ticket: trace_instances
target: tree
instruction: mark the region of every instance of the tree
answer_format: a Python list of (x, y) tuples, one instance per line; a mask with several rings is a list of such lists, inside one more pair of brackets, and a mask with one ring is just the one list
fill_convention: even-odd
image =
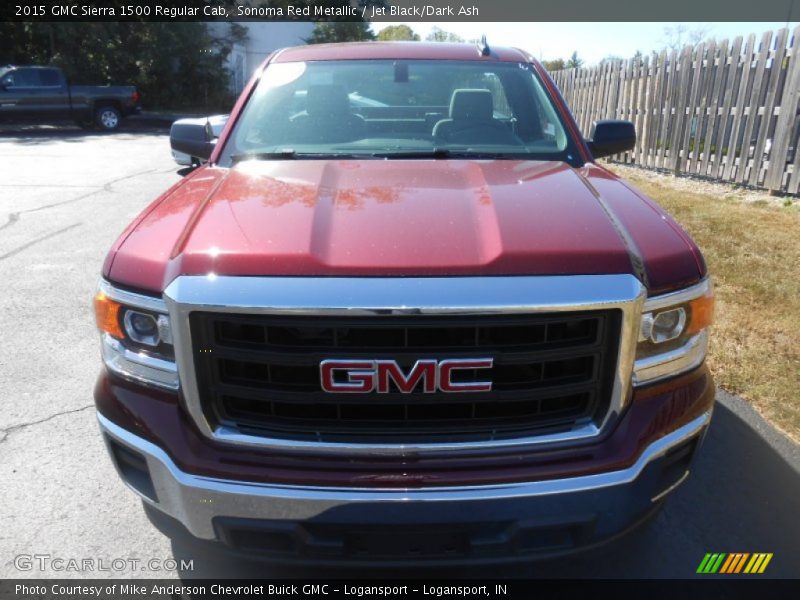
[(356, 41), (370, 41), (376, 39), (370, 28), (368, 23), (361, 21), (331, 21), (329, 22), (317, 22), (310, 37), (306, 38), (305, 41), (310, 44), (343, 42)]
[(566, 64), (566, 68), (574, 68), (576, 69), (581, 67), (584, 63), (583, 59), (579, 59), (577, 52), (573, 52), (570, 58)]
[(551, 72), (562, 70), (565, 68), (565, 64), (564, 60), (559, 58), (554, 60), (543, 60), (542, 64), (545, 69)]
[(389, 26), (381, 30), (377, 35), (377, 39), (383, 41), (420, 41), (420, 36), (412, 30), (409, 26), (402, 24), (403, 25)]
[(671, 51), (679, 51), (686, 45), (696, 45), (706, 39), (711, 29), (708, 25), (699, 25), (691, 29), (683, 24), (679, 24), (673, 27), (664, 27), (663, 31), (664, 35), (662, 41), (665, 48)]
[(463, 43), (465, 39), (454, 33), (446, 31), (438, 27), (433, 27), (430, 33), (426, 37), (426, 41), (439, 42), (454, 42)]
[(599, 65), (604, 65), (610, 63), (616, 63), (621, 62), (624, 60), (622, 57), (615, 55), (607, 55), (607, 56), (600, 60)]
[(151, 108), (229, 110), (233, 99), (229, 96), (228, 77), (225, 62), (232, 44), (242, 40), (243, 30), (232, 27), (227, 34), (212, 37), (207, 24), (199, 22), (101, 22), (81, 23), (59, 22), (2, 22), (0, 26), (0, 64), (42, 64), (62, 67), (71, 82), (77, 84), (134, 84), (141, 91), (144, 107)]

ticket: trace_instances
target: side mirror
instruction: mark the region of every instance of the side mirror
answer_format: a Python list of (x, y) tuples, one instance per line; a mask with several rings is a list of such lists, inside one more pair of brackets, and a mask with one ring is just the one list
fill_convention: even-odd
[(205, 161), (209, 159), (214, 149), (216, 140), (211, 128), (207, 126), (207, 118), (199, 119), (181, 119), (173, 123), (170, 130), (170, 146), (174, 150)]
[(598, 158), (617, 154), (634, 148), (636, 140), (635, 128), (633, 122), (618, 120), (600, 120), (593, 122), (589, 138), (587, 142), (594, 158)]

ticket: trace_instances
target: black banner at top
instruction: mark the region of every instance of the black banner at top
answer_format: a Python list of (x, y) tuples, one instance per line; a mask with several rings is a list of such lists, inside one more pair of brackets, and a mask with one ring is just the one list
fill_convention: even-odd
[(800, 20), (800, 0), (606, 0), (571, 0), (567, 3), (547, 0), (5, 0), (0, 5), (0, 19), (6, 21), (58, 22), (63, 21), (147, 21), (160, 22), (183, 21), (284, 21), (288, 20), (315, 21), (338, 20), (388, 22), (396, 21), (522, 22), (588, 21), (603, 22), (650, 21), (723, 22), (740, 21), (782, 21), (791, 22)]

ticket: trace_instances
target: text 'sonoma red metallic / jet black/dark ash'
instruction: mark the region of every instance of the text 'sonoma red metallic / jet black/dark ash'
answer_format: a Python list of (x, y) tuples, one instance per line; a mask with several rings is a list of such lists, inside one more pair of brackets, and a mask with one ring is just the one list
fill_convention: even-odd
[(550, 77), (534, 59), (520, 50), (462, 44), (368, 43), (294, 47), (271, 54), (241, 95), (218, 140), (201, 123), (189, 125), (172, 147), (208, 161), (162, 195), (129, 226), (108, 253), (95, 302), (105, 366), (94, 389), (100, 427), (119, 474), (142, 499), (153, 521), (271, 560), (336, 564), (436, 564), (501, 561), (566, 554), (612, 538), (648, 517), (685, 478), (711, 418), (715, 388), (704, 362), (714, 297), (703, 259), (694, 242), (661, 208), (595, 161), (631, 148), (636, 137), (630, 122), (598, 121), (584, 140)]

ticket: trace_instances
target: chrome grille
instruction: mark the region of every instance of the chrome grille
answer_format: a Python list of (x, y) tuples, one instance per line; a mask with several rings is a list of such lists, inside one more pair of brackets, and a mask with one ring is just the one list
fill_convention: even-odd
[[(423, 442), (488, 440), (570, 430), (584, 423), (600, 423), (609, 406), (619, 346), (621, 310), (596, 310), (592, 311), (513, 315), (348, 317), (240, 314), (192, 312), (190, 319), (200, 400), (210, 422), (257, 436), (286, 439), (358, 442)], [(492, 379), (493, 390), (485, 393), (401, 393), (395, 388), (387, 394), (327, 394), (320, 389), (319, 362), (328, 359), (393, 359), (406, 370), (419, 359), (475, 358), (493, 357), (492, 370), (459, 373), (465, 380)]]

